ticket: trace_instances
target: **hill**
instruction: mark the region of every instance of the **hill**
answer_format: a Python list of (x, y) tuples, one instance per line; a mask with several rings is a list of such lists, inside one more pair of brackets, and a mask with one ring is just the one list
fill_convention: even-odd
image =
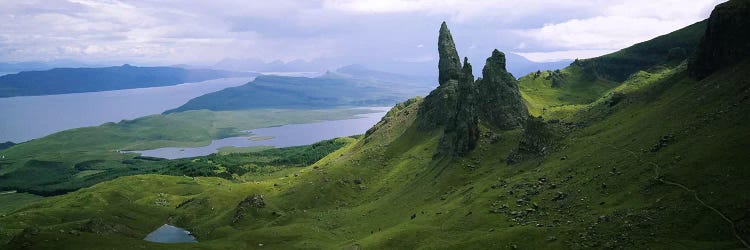
[(138, 88), (166, 86), (189, 82), (195, 82), (228, 77), (252, 76), (256, 74), (214, 70), (185, 69), (170, 67), (139, 67), (126, 65), (116, 67), (90, 68), (58, 68), (41, 71), (27, 71), (8, 75), (0, 76), (0, 97), (44, 95), (103, 91)]
[(427, 80), (419, 78), (371, 70), (359, 65), (352, 65), (314, 78), (264, 75), (245, 85), (226, 89), (194, 98), (182, 106), (165, 112), (169, 113), (205, 109), (217, 111), (222, 110), (234, 110), (268, 108), (326, 108), (344, 106), (389, 106), (417, 95), (421, 95), (428, 92), (430, 87), (426, 84)]
[[(466, 59), (462, 65), (446, 25), (440, 31), (439, 85), (430, 95), (398, 104), (366, 134), (307, 167), (274, 176), (264, 176), (245, 182), (213, 177), (197, 178), (157, 175), (126, 176), (71, 193), (36, 202), (0, 218), (8, 248), (112, 248), (215, 249), (238, 248), (304, 249), (604, 249), (734, 249), (750, 247), (750, 211), (747, 207), (750, 171), (746, 166), (750, 156), (745, 152), (750, 143), (750, 132), (744, 124), (750, 123), (750, 59), (746, 56), (716, 67), (705, 77), (693, 76), (704, 69), (688, 67), (688, 59), (637, 72), (589, 103), (572, 106), (557, 119), (533, 117), (519, 121), (517, 116), (526, 110), (518, 96), (544, 100), (544, 96), (524, 93), (517, 80), (508, 77), (503, 52), (493, 51), (486, 62), (481, 80), (475, 80)], [(159, 244), (142, 241), (143, 236), (166, 222), (189, 229), (201, 243), (183, 244)], [(750, 12), (740, 11), (721, 17), (730, 20), (749, 20)], [(487, 106), (487, 100), (501, 97), (499, 106)], [(734, 30), (719, 25), (718, 34)], [(703, 44), (701, 49), (718, 49)]]
[(554, 117), (569, 111), (579, 105), (590, 103), (608, 91), (618, 86), (634, 74), (640, 71), (656, 70), (660, 66), (674, 66), (684, 60), (695, 51), (706, 28), (708, 20), (704, 20), (681, 29), (632, 46), (613, 53), (591, 59), (577, 60), (561, 70), (538, 71), (519, 78), (520, 87), (531, 113), (535, 115), (544, 115), (548, 117)]

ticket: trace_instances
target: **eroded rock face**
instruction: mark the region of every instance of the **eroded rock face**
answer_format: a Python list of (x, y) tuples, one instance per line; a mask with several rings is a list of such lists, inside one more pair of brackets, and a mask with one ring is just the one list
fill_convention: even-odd
[(455, 109), (457, 98), (457, 94), (458, 80), (452, 80), (445, 84), (440, 86), (439, 86), (423, 99), (424, 101), (418, 112), (417, 126), (421, 129), (428, 130), (434, 129), (447, 124), (451, 117), (455, 116)]
[(698, 78), (704, 78), (719, 69), (736, 63), (745, 59), (750, 58), (750, 1), (742, 0), (735, 0), (717, 5), (710, 15), (706, 31), (695, 53), (689, 63), (689, 71), (691, 76)]
[(480, 119), (497, 128), (506, 130), (522, 127), (528, 115), (528, 110), (521, 96), (518, 86), (518, 81), (505, 68), (505, 54), (495, 49), (489, 58), (487, 58), (485, 67), (483, 69), (483, 78), (477, 82), (478, 91), (479, 95), (478, 102), (480, 113)]
[(439, 71), (439, 85), (443, 85), (452, 79), (459, 79), (461, 72), (461, 63), (451, 34), (445, 22), (443, 22), (439, 31), (438, 43), (439, 59), (438, 67)]
[(472, 66), (468, 63), (468, 59), (465, 57), (462, 72), (462, 77), (457, 85), (457, 95), (455, 113), (451, 118), (446, 126), (445, 131), (440, 143), (440, 151), (444, 153), (460, 156), (464, 155), (471, 151), (475, 147), (480, 135), (478, 124), (479, 122), (476, 101), (478, 95), (472, 72)]

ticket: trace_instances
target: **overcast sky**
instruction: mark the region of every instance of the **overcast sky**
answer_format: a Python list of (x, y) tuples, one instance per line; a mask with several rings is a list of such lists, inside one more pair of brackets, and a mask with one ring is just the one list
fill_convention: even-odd
[(419, 0), (407, 1), (385, 0), (264, 0), (242, 1), (215, 0), (203, 1), (163, 0), (116, 1), (74, 0), (0, 0), (0, 61), (7, 62), (70, 59), (87, 62), (125, 62), (139, 64), (182, 64), (211, 65), (225, 58), (257, 58), (267, 61), (280, 60), (284, 61), (325, 59), (338, 60), (344, 63), (361, 63), (373, 60), (382, 61), (427, 62), (436, 61), (437, 32), (441, 21), (447, 21), (462, 56), (489, 55), (493, 48), (521, 55), (530, 60), (539, 62), (591, 57), (605, 54), (677, 29), (707, 18), (713, 8), (720, 0), (503, 0)]

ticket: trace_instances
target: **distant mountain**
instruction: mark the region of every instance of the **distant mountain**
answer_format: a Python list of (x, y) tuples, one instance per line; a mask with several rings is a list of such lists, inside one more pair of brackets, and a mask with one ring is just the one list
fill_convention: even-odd
[[(553, 70), (564, 68), (574, 61), (572, 60), (564, 60), (553, 62), (534, 62), (527, 59), (522, 56), (512, 53), (506, 53), (506, 59), (508, 63), (507, 67), (507, 71), (513, 74), (517, 78), (519, 78), (530, 73), (538, 71)], [(482, 72), (476, 72), (477, 75)]]
[(327, 72), (321, 76), (315, 78), (263, 75), (258, 77), (253, 81), (247, 84), (204, 95), (193, 99), (181, 107), (165, 112), (166, 113), (205, 109), (217, 111), (222, 110), (235, 110), (265, 108), (318, 108), (342, 106), (385, 106), (394, 104), (414, 96), (429, 93), (432, 80), (372, 70), (360, 65), (353, 65)]
[(318, 59), (310, 61), (296, 60), (285, 62), (278, 60), (269, 62), (265, 62), (261, 59), (253, 58), (240, 59), (232, 58), (227, 58), (220, 61), (211, 67), (215, 69), (239, 71), (270, 72), (322, 72), (327, 69), (334, 68), (342, 64), (332, 61), (334, 60)]
[[(237, 71), (270, 72), (323, 72), (327, 69), (340, 67), (342, 61), (357, 61), (349, 59), (318, 59), (310, 61), (297, 60), (286, 62), (279, 61), (265, 62), (259, 59), (235, 59), (229, 58), (221, 61), (210, 67), (214, 69)], [(433, 83), (437, 80), (436, 67), (437, 69), (437, 61), (433, 60), (415, 62), (411, 62), (391, 60), (373, 60), (375, 61), (360, 62), (356, 65), (384, 72), (388, 72), (402, 75), (419, 76), (424, 79), (432, 79)], [(539, 71), (560, 69), (569, 65), (574, 60), (564, 60), (556, 62), (533, 62), (519, 55), (509, 53), (506, 55), (508, 63), (508, 71), (516, 77), (522, 76), (532, 72)], [(481, 74), (481, 69), (475, 69), (477, 70), (473, 73), (477, 75)], [(350, 66), (346, 66), (336, 71), (339, 71)], [(474, 57), (480, 58), (479, 54)], [(468, 58), (472, 58), (472, 53)], [(476, 63), (485, 63), (477, 61)]]
[(102, 64), (94, 64), (81, 62), (73, 60), (54, 60), (52, 61), (37, 61), (15, 62), (0, 62), (0, 72), (5, 73), (13, 73), (25, 71), (42, 70), (47, 70), (55, 68), (64, 67), (102, 67)]
[(25, 96), (59, 94), (89, 92), (174, 85), (187, 82), (195, 82), (228, 77), (240, 77), (253, 76), (258, 74), (215, 70), (186, 69), (171, 67), (137, 67), (126, 64), (118, 67), (88, 68), (58, 68), (42, 71), (27, 71), (15, 74), (0, 76), (0, 97)]

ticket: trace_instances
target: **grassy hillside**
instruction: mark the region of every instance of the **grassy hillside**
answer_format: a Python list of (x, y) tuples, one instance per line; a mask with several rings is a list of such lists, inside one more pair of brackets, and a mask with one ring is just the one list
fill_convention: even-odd
[(214, 139), (245, 135), (242, 131), (258, 128), (327, 120), (347, 119), (372, 111), (361, 109), (335, 109), (331, 110), (258, 110), (215, 112), (203, 110), (164, 115), (156, 115), (93, 127), (79, 128), (61, 132), (13, 146), (0, 152), (4, 157), (0, 162), (0, 190), (16, 190), (47, 195), (63, 193), (103, 181), (110, 180), (119, 176), (150, 172), (155, 169), (152, 165), (138, 164), (150, 161), (135, 159), (138, 154), (130, 153), (126, 154), (118, 151), (143, 150), (164, 147), (194, 147), (207, 145)]
[[(617, 87), (622, 96), (606, 95), (569, 113), (562, 121), (544, 123), (560, 134), (553, 151), (512, 165), (507, 165), (506, 156), (518, 146), (522, 130), (490, 131), (484, 126), (477, 148), (464, 158), (453, 158), (435, 154), (441, 130), (421, 131), (413, 126), (420, 100), (405, 107), (399, 106), (362, 138), (329, 155), (311, 166), (295, 170), (293, 174), (262, 177), (249, 182), (233, 182), (221, 179), (144, 175), (125, 177), (36, 203), (0, 219), (6, 242), (12, 234), (20, 233), (8, 246), (41, 249), (50, 247), (84, 249), (91, 247), (116, 249), (138, 247), (161, 248), (351, 248), (374, 249), (456, 248), (465, 249), (488, 248), (557, 249), (596, 248), (726, 249), (743, 247), (739, 238), (750, 239), (749, 194), (737, 190), (750, 190), (750, 170), (744, 167), (750, 158), (744, 151), (750, 141), (750, 132), (741, 125), (750, 122), (750, 82), (746, 78), (750, 62), (744, 62), (700, 81), (688, 78), (683, 64), (654, 73), (638, 73), (635, 80)], [(164, 222), (191, 229), (201, 243), (195, 244), (155, 244), (139, 240)], [(241, 200), (261, 195), (265, 205), (249, 205)]]
[(570, 66), (560, 70), (540, 71), (521, 77), (519, 86), (530, 112), (536, 116), (540, 115), (558, 117), (555, 113), (564, 112), (577, 108), (576, 106), (592, 102), (608, 91), (626, 81), (634, 74), (640, 71), (659, 71), (663, 67), (674, 67), (694, 52), (706, 28), (707, 21), (702, 21), (681, 29), (632, 46), (610, 54), (594, 58), (574, 61)]

